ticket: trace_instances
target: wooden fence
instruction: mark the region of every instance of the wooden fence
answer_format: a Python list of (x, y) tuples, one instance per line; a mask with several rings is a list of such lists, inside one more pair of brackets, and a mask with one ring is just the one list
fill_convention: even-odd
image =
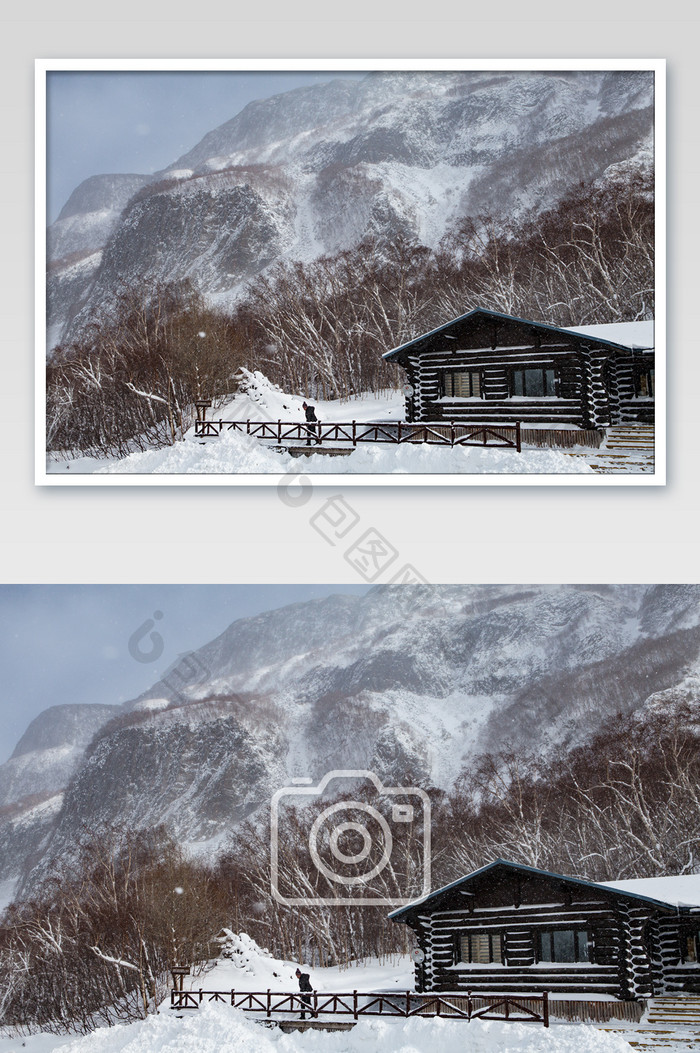
[[(645, 1007), (643, 1002), (611, 1000), (607, 1001), (595, 1001), (584, 998), (580, 999), (569, 999), (551, 991), (548, 994), (548, 1009), (550, 1018), (575, 1022), (603, 1023), (615, 1019), (638, 1023), (644, 1013)], [(524, 994), (516, 996), (520, 1005), (537, 1011), (541, 1003), (541, 999)], [(472, 1004), (477, 1007), (487, 1006), (495, 996), (472, 995)], [(467, 995), (449, 994), (451, 1001), (459, 1007), (467, 1006)]]
[(171, 1008), (177, 1010), (196, 1009), (204, 1002), (221, 1002), (235, 1008), (270, 1019), (277, 1015), (297, 1013), (316, 1018), (320, 1016), (348, 1016), (356, 1020), (366, 1017), (377, 1016), (402, 1018), (421, 1017), (467, 1020), (475, 1019), (520, 1022), (538, 1022), (549, 1028), (549, 1012), (548, 993), (544, 992), (541, 998), (527, 998), (527, 1004), (511, 997), (496, 996), (492, 999), (473, 999), (469, 993), (454, 1000), (443, 995), (406, 993), (369, 993), (354, 991), (350, 993), (321, 993), (314, 991), (305, 996), (299, 993), (252, 992), (189, 990), (173, 989), (171, 993)]
[(278, 445), (297, 443), (348, 443), (355, 447), (359, 443), (420, 444), (442, 446), (472, 446), (510, 448), (521, 452), (521, 423), (505, 426), (480, 424), (440, 423), (434, 424), (395, 422), (364, 423), (355, 421), (308, 424), (298, 422), (268, 421), (229, 421), (221, 420), (196, 420), (195, 437), (217, 437), (224, 431), (238, 431), (262, 440), (271, 440)]

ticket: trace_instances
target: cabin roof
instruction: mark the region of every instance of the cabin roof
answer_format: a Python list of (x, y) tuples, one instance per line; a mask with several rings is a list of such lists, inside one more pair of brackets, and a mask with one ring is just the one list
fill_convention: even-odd
[(700, 874), (685, 874), (676, 876), (668, 876), (608, 882), (603, 883), (610, 888), (646, 896), (652, 896), (656, 899), (683, 907), (696, 908), (700, 907)]
[[(689, 906), (700, 906), (700, 896), (693, 905), (658, 899), (642, 892), (641, 887), (647, 882), (624, 882), (608, 884), (594, 882), (583, 879), (570, 877), (498, 858), (485, 866), (453, 882), (390, 913), (389, 917), (394, 920), (403, 919), (404, 915), (415, 913), (418, 907), (434, 906), (448, 891), (463, 886), (483, 874), (496, 868), (500, 868), (549, 878), (579, 887), (603, 891), (621, 898), (642, 902), (674, 913)], [(629, 890), (631, 884), (639, 884), (640, 891)], [(663, 888), (667, 895), (668, 884)], [(664, 879), (667, 883), (673, 879)]]
[[(598, 346), (604, 346), (616, 351), (650, 351), (654, 349), (653, 330), (654, 322), (620, 323), (612, 323), (608, 325), (596, 325), (565, 328), (521, 318), (484, 308), (476, 308), (436, 328), (384, 353), (382, 357), (388, 359), (401, 356), (408, 350), (462, 323), (482, 317), (522, 324), (545, 332), (571, 335), (592, 341)], [(624, 334), (624, 341), (619, 341)]]

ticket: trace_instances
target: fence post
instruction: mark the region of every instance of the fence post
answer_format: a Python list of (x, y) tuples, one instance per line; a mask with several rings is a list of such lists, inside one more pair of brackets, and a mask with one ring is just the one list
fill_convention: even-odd
[(357, 1003), (357, 990), (353, 990), (353, 1015), (355, 1020), (359, 1019), (358, 1018)]
[(204, 989), (200, 988), (198, 994), (199, 992), (199, 1002), (200, 1004), (203, 1000), (203, 990)]
[(279, 445), (281, 442), (281, 420), (278, 419), (277, 426), (277, 441)]
[(268, 1018), (271, 1016), (271, 990), (267, 988), (267, 993), (266, 1008), (267, 1012), (266, 1014)]
[(397, 441), (397, 445), (401, 443), (401, 423), (402, 423), (399, 419), (398, 424)]
[(455, 436), (455, 430), (454, 421), (450, 421), (450, 446), (454, 448)]
[(545, 1028), (549, 1028), (549, 1012), (548, 997), (548, 993), (546, 990), (543, 994), (543, 1020)]
[(313, 1015), (316, 1019), (318, 1016), (318, 1001), (317, 992), (315, 989), (313, 992)]
[(354, 448), (357, 444), (356, 435), (356, 422), (354, 419), (352, 422), (352, 440)]
[(468, 1019), (471, 1020), (473, 1012), (473, 1008), (472, 995), (471, 991), (467, 991), (467, 1005)]
[(516, 423), (516, 446), (517, 452), (521, 453), (521, 424), (518, 420)]
[(410, 1015), (410, 993), (407, 989), (406, 994), (406, 1017), (408, 1018)]
[(231, 1006), (235, 1008), (235, 990), (231, 988)]

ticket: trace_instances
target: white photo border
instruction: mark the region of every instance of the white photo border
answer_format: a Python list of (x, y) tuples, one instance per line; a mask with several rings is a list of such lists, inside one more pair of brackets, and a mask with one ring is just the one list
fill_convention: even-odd
[(666, 59), (588, 59), (570, 58), (446, 59), (367, 58), (153, 59), (35, 59), (35, 484), (54, 486), (278, 486), (279, 478), (275, 473), (201, 474), (90, 474), (66, 476), (46, 472), (46, 301), (47, 157), (46, 142), (47, 74), (56, 71), (94, 72), (130, 71), (185, 72), (334, 71), (341, 72), (376, 71), (557, 71), (642, 71), (654, 73), (655, 249), (655, 469), (653, 474), (596, 475), (538, 474), (320, 474), (304, 471), (319, 487), (368, 486), (597, 486), (664, 486), (666, 482), (666, 70)]

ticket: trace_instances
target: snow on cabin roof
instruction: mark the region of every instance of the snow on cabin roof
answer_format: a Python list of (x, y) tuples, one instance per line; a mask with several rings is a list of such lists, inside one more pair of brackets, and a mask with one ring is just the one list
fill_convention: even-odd
[(567, 331), (588, 336), (618, 344), (634, 349), (643, 350), (649, 350), (654, 348), (654, 321), (638, 321), (634, 322), (613, 323), (597, 325), (566, 327)]
[(483, 308), (476, 308), (463, 315), (449, 321), (382, 354), (382, 358), (389, 359), (430, 337), (434, 336), (449, 329), (456, 324), (478, 315), (482, 315), (535, 327), (537, 329), (552, 332), (571, 332), (572, 334), (591, 337), (597, 342), (602, 342), (623, 350), (654, 350), (654, 321), (611, 323), (606, 324), (570, 327), (560, 327)]
[[(591, 888), (609, 889), (663, 908), (700, 906), (700, 875), (629, 880), (620, 882), (594, 882), (579, 878), (574, 878), (502, 859), (498, 858), (492, 862), (465, 876), (433, 892), (423, 896), (389, 913), (388, 917), (393, 920), (412, 911), (419, 906), (426, 905), (448, 891), (463, 885), (471, 879), (488, 871), (499, 867), (547, 877), (575, 885)], [(682, 900), (678, 898), (683, 887), (683, 897), (690, 897)], [(674, 884), (688, 881), (687, 887)]]
[(654, 899), (678, 906), (700, 907), (700, 874), (692, 875), (668, 876), (651, 878), (635, 879), (604, 883), (607, 887), (637, 895)]

